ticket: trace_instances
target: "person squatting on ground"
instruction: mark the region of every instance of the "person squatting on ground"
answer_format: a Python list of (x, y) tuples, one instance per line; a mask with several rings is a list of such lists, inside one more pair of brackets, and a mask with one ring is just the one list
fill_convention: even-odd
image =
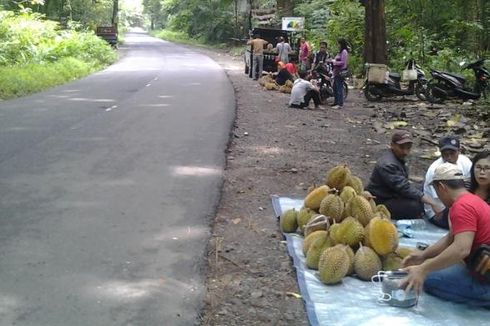
[(308, 108), (310, 100), (313, 99), (316, 108), (322, 109), (319, 95), (319, 91), (317, 87), (312, 84), (309, 80), (306, 80), (307, 76), (307, 72), (303, 71), (299, 71), (299, 78), (295, 80), (291, 91), (291, 95), (289, 103), (289, 106), (295, 108)]
[(435, 214), (430, 205), (426, 204), (424, 205), (425, 215), (430, 222), (440, 227), (447, 229), (449, 228), (448, 221), (448, 213), (449, 209), (443, 205), (441, 201), (438, 198), (434, 188), (431, 185), (434, 172), (437, 167), (446, 162), (452, 163), (457, 165), (463, 173), (465, 180), (469, 181), (472, 163), (470, 159), (464, 155), (460, 153), (460, 143), (458, 138), (454, 136), (444, 136), (439, 141), (438, 146), (441, 153), (441, 157), (434, 161), (429, 167), (426, 173), (423, 190), (425, 195), (429, 196), (443, 208), (444, 208), (439, 214)]
[(268, 44), (268, 42), (260, 38), (260, 34), (255, 34), (253, 39), (247, 41), (247, 45), (251, 45), (253, 54), (252, 73), (253, 79), (256, 80), (262, 76), (263, 66), (263, 61), (264, 59), (263, 54), (264, 46)]
[(428, 293), (449, 301), (490, 308), (490, 251), (486, 254), (480, 254), (478, 249), (486, 248), (485, 245), (490, 245), (490, 206), (479, 197), (467, 191), (465, 187), (463, 174), (455, 164), (449, 163), (443, 163), (435, 169), (432, 183), (438, 197), (449, 210), (449, 231), (445, 236), (425, 250), (413, 253), (404, 259), (402, 263), (408, 275), (402, 282), (401, 286), (407, 291), (413, 289), (419, 294), (423, 289)]
[(281, 86), (285, 84), (287, 80), (290, 80), (292, 82), (294, 82), (294, 78), (293, 76), (288, 70), (286, 66), (287, 65), (282, 62), (278, 62), (278, 72), (276, 76), (275, 77), (275, 83)]
[(285, 41), (284, 37), (280, 36), (282, 37), (279, 37), (279, 41), (276, 46), (276, 50), (278, 54), (278, 59), (279, 61), (284, 63), (285, 64), (289, 63), (289, 55), (292, 51), (290, 44)]
[(438, 213), (442, 210), (436, 202), (431, 198), (423, 193), (422, 190), (410, 183), (409, 178), (408, 166), (405, 160), (411, 150), (413, 144), (412, 135), (406, 130), (398, 129), (393, 132), (390, 147), (377, 161), (372, 173), (367, 187), (366, 188), (375, 198), (376, 204), (384, 204), (391, 213), (392, 219), (407, 219), (422, 218), (424, 214), (423, 203), (427, 204), (431, 206), (434, 211)]
[(484, 151), (479, 153), (473, 158), (472, 162), (472, 166), (470, 176), (470, 185), (469, 190), (473, 193), (481, 198), (490, 206), (490, 151)]
[(329, 61), (333, 63), (333, 70), (334, 82), (333, 86), (334, 98), (334, 103), (332, 107), (338, 109), (342, 109), (344, 102), (344, 91), (343, 86), (345, 77), (340, 72), (347, 70), (348, 64), (348, 48), (347, 41), (341, 37), (338, 41), (339, 51), (334, 59)]

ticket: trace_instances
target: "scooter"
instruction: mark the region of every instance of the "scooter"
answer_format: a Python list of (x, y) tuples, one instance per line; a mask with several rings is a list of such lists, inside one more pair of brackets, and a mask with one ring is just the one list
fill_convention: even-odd
[[(328, 98), (334, 96), (333, 87), (333, 69), (332, 64), (325, 63), (321, 63), (311, 71), (312, 77), (311, 81), (315, 82), (319, 89), (320, 93), (320, 99), (323, 105), (325, 104)], [(344, 80), (343, 84), (344, 92), (343, 90), (344, 99), (346, 99), (348, 94), (348, 85)]]
[(447, 99), (478, 100), (482, 95), (486, 99), (486, 89), (488, 85), (487, 81), (490, 77), (490, 73), (488, 69), (483, 66), (486, 59), (480, 59), (476, 61), (465, 65), (462, 63), (462, 70), (472, 69), (475, 77), (475, 83), (473, 89), (465, 88), (466, 81), (464, 77), (450, 73), (436, 70), (431, 70), (432, 79), (428, 82), (426, 97), (432, 103), (441, 103)]
[(379, 101), (384, 97), (390, 97), (416, 95), (421, 100), (426, 100), (426, 93), (427, 81), (425, 77), (425, 73), (418, 64), (417, 65), (414, 59), (410, 59), (407, 63), (407, 67), (412, 67), (416, 71), (416, 75), (414, 79), (409, 81), (408, 88), (402, 88), (400, 83), (401, 79), (401, 75), (399, 73), (389, 72), (384, 81), (385, 83), (371, 82), (366, 78), (363, 88), (365, 97), (369, 101)]

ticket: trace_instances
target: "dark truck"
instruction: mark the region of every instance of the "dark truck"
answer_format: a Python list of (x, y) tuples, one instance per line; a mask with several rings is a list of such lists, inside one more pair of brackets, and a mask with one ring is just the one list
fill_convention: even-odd
[[(274, 49), (277, 44), (281, 36), (287, 40), (291, 47), (293, 51), (289, 55), (290, 62), (292, 59), (297, 61), (298, 57), (296, 43), (293, 38), (294, 34), (290, 31), (275, 29), (258, 28), (254, 28), (251, 33), (252, 36), (258, 34), (263, 39), (274, 46)], [(263, 71), (268, 72), (277, 72), (277, 63), (275, 60), (277, 53), (268, 51), (264, 48), (264, 56)], [(244, 55), (245, 69), (245, 73), (252, 77), (253, 67), (253, 53), (251, 47), (252, 46), (248, 44)]]
[(114, 26), (100, 26), (96, 28), (96, 35), (101, 38), (105, 40), (113, 47), (117, 47), (118, 35), (117, 31), (117, 27), (113, 25)]

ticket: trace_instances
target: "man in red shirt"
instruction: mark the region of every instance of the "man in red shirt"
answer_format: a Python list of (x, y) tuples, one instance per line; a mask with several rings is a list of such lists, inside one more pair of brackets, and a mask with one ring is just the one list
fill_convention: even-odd
[(464, 177), (458, 166), (450, 163), (443, 163), (435, 170), (432, 184), (439, 198), (449, 210), (449, 223), (450, 229), (449, 233), (424, 251), (420, 251), (410, 255), (404, 259), (403, 264), (408, 275), (401, 285), (408, 291), (414, 288), (419, 294), (423, 287), (426, 292), (450, 301), (465, 303), (476, 306), (490, 307), (490, 283), (482, 276), (489, 272), (488, 270), (478, 270), (482, 275), (469, 269), (469, 257), (482, 245), (490, 245), (490, 206), (477, 196), (468, 192), (464, 186)]

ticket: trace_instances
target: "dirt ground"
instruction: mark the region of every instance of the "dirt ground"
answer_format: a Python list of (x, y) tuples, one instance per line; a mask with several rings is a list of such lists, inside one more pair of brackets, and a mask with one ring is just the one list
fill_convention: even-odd
[(345, 162), (366, 184), (378, 154), (388, 146), (391, 129), (397, 123), (406, 124), (416, 137), (409, 165), (413, 180), (421, 181), (427, 168), (435, 158), (436, 142), (439, 135), (456, 132), (463, 138), (462, 143), (470, 157), (486, 143), (488, 147), (488, 113), (473, 106), (459, 103), (431, 106), (412, 98), (387, 100), (379, 103), (368, 103), (359, 89), (351, 89), (343, 110), (301, 110), (286, 107), (290, 95), (264, 89), (244, 73), (242, 59), (225, 54), (203, 50), (224, 68), (236, 92), (237, 115), (227, 153), (227, 165), (221, 202), (218, 209), (208, 250), (207, 295), (200, 325), (309, 325), (302, 299), (294, 295), (299, 293), (295, 272), (271, 205), (271, 194), (305, 197), (306, 189), (313, 183), (322, 184), (327, 169)]

